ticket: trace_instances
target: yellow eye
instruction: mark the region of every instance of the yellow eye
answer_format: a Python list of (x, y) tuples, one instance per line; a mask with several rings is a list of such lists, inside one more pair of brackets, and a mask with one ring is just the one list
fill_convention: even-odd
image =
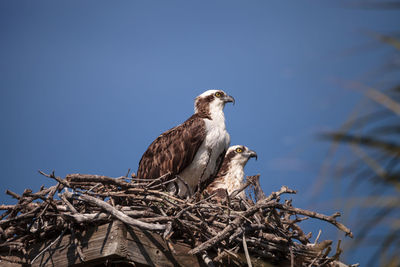
[(243, 149), (241, 148), (236, 148), (235, 152), (236, 151), (238, 153), (242, 153), (243, 151)]
[(220, 96), (221, 98), (222, 94), (221, 92), (217, 92), (216, 91), (215, 96), (219, 98)]

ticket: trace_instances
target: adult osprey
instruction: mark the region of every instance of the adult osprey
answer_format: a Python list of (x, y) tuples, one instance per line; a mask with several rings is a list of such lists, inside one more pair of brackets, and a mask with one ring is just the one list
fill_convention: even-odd
[[(171, 179), (179, 175), (177, 182), (178, 190), (177, 194), (181, 197), (189, 196), (193, 194), (196, 186), (213, 176), (217, 173), (230, 142), (230, 137), (226, 129), (225, 124), (224, 107), (227, 102), (234, 102), (234, 98), (228, 95), (223, 90), (209, 90), (196, 97), (194, 107), (195, 113), (183, 123), (165, 132), (152, 142), (140, 160), (137, 174), (138, 178), (153, 179), (166, 175)], [(168, 187), (169, 191), (174, 191), (175, 188), (171, 182)]]
[[(216, 193), (218, 198), (224, 195), (226, 190), (229, 195), (234, 191), (240, 188), (243, 183), (244, 177), (244, 167), (250, 158), (255, 157), (257, 160), (257, 156), (256, 152), (251, 150), (245, 146), (239, 145), (229, 147), (224, 158), (222, 165), (215, 179), (205, 190), (209, 195)], [(238, 195), (244, 197), (245, 195), (244, 190)], [(220, 194), (223, 189), (222, 195)]]

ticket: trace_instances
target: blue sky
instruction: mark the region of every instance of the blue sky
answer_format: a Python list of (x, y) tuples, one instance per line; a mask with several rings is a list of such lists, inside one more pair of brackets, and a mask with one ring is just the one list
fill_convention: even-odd
[[(236, 98), (236, 106), (227, 105), (225, 109), (227, 128), (231, 136), (231, 144), (244, 144), (259, 154), (258, 162), (251, 160), (246, 168), (247, 175), (260, 173), (263, 187), (267, 193), (278, 189), (284, 184), (300, 191), (293, 201), (296, 206), (310, 208), (309, 194), (319, 178), (320, 169), (330, 144), (319, 141), (315, 136), (322, 131), (336, 128), (341, 125), (360, 98), (360, 93), (342, 86), (350, 81), (372, 82), (364, 75), (377, 67), (387, 54), (385, 50), (376, 50), (374, 42), (365, 32), (372, 31), (387, 33), (395, 31), (399, 21), (398, 13), (388, 11), (360, 10), (325, 1), (221, 1), (0, 1), (0, 121), (2, 126), (0, 134), (1, 179), (0, 192), (9, 189), (20, 194), (26, 187), (36, 190), (43, 184), (48, 186), (54, 183), (36, 173), (38, 169), (49, 172), (54, 169), (59, 176), (77, 172), (115, 176), (124, 175), (129, 168), (136, 171), (140, 157), (150, 143), (162, 132), (182, 122), (192, 114), (194, 98), (206, 90), (214, 88), (222, 89)], [(0, 193), (0, 203), (13, 203), (12, 198)], [(334, 193), (327, 187), (319, 201)], [(333, 230), (327, 226), (317, 224), (311, 230), (316, 233), (322, 227)], [(318, 210), (330, 213), (334, 210), (320, 205)]]

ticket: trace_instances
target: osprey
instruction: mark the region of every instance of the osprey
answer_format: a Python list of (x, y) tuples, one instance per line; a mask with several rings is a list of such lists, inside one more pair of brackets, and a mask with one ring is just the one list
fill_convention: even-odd
[[(257, 160), (257, 156), (256, 152), (251, 150), (245, 146), (239, 145), (229, 147), (224, 158), (222, 165), (215, 179), (204, 191), (210, 195), (217, 192), (217, 197), (221, 197), (221, 192), (223, 196), (226, 190), (229, 195), (236, 190), (240, 188), (243, 183), (244, 177), (244, 167), (250, 158), (255, 157)], [(245, 197), (244, 190), (238, 196)]]
[[(228, 95), (223, 90), (209, 90), (196, 97), (194, 107), (195, 113), (183, 123), (163, 133), (152, 142), (140, 160), (137, 174), (138, 178), (153, 179), (166, 175), (170, 180), (177, 176), (178, 180), (176, 182), (178, 192), (175, 192), (181, 197), (186, 197), (192, 195), (197, 185), (216, 175), (221, 165), (225, 153), (229, 146), (230, 138), (225, 126), (225, 118), (223, 110), (226, 102), (234, 102), (234, 98)], [(172, 192), (176, 188), (171, 182), (168, 186), (168, 190)]]

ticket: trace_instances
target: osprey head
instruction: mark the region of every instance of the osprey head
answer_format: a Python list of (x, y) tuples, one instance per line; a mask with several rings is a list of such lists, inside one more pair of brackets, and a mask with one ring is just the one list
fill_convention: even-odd
[(227, 94), (221, 90), (209, 90), (196, 97), (195, 102), (195, 113), (196, 113), (204, 117), (208, 117), (212, 118), (214, 113), (221, 113), (226, 103), (231, 102), (235, 103), (235, 99)]
[(257, 154), (255, 151), (251, 150), (247, 147), (242, 145), (237, 145), (229, 147), (226, 153), (226, 157), (230, 158), (231, 163), (236, 164), (240, 164), (238, 165), (244, 166), (250, 158), (254, 157), (257, 161)]
[[(229, 147), (225, 155), (224, 160), (220, 169), (215, 179), (209, 186), (206, 190), (209, 194), (215, 191), (215, 190), (224, 189), (230, 194), (235, 190), (239, 189), (243, 182), (244, 176), (244, 167), (250, 158), (254, 157), (257, 158), (256, 152), (251, 150), (245, 146), (241, 145), (235, 145), (230, 147)], [(244, 198), (245, 194), (243, 190), (241, 194)]]

